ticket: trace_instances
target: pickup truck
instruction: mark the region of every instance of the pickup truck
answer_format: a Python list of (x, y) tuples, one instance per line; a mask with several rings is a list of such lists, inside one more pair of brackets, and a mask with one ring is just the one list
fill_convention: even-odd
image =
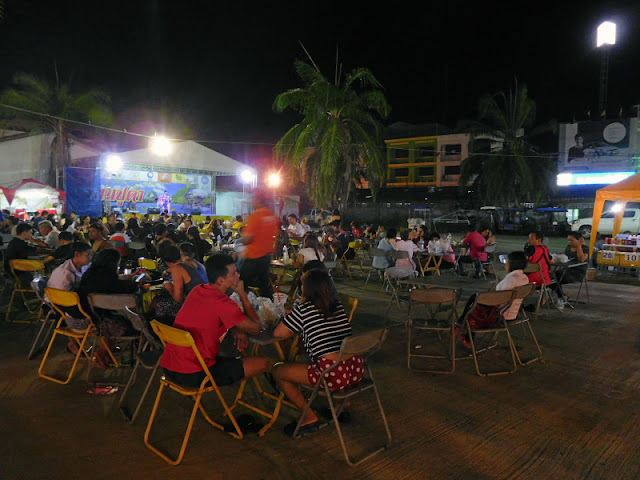
[[(640, 233), (640, 208), (628, 208), (625, 209), (620, 231), (620, 233), (629, 231), (633, 234)], [(593, 217), (576, 219), (571, 225), (571, 231), (578, 232), (585, 238), (590, 239), (593, 221)], [(612, 235), (614, 224), (614, 212), (606, 212), (602, 214), (598, 229), (602, 235)]]

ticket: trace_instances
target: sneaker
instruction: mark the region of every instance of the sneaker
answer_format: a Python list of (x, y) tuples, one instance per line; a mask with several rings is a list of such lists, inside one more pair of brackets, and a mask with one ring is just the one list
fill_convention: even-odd
[(558, 310), (562, 310), (565, 308), (566, 302), (564, 298), (558, 298), (555, 303), (556, 308), (560, 309)]

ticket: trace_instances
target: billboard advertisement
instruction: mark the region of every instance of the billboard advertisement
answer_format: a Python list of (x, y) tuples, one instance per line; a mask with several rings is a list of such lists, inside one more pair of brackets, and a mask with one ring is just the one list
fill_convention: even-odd
[(560, 125), (559, 150), (559, 173), (584, 173), (633, 171), (633, 154), (637, 152), (636, 141), (637, 118), (625, 119), (589, 121)]
[(199, 212), (204, 215), (212, 214), (214, 206), (212, 176), (198, 173), (177, 173), (162, 171), (124, 169), (113, 175), (102, 173), (100, 189), (100, 201), (105, 202), (110, 202), (112, 207), (119, 209), (126, 208), (146, 213), (150, 208), (179, 213), (188, 213)]

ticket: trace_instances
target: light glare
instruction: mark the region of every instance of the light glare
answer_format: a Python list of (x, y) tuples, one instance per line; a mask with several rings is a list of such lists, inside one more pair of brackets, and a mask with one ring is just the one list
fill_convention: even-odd
[(247, 184), (252, 183), (254, 182), (255, 176), (250, 170), (246, 169), (241, 172), (240, 176), (243, 183)]
[(613, 205), (611, 209), (611, 212), (616, 213), (621, 211), (622, 209), (622, 204), (617, 203)]
[(119, 172), (123, 165), (122, 159), (117, 155), (109, 155), (106, 160), (106, 168), (108, 172), (115, 174)]
[(615, 45), (616, 39), (616, 24), (612, 22), (606, 21), (601, 24), (597, 29), (597, 47), (601, 47), (603, 45)]
[(276, 173), (272, 173), (267, 177), (267, 182), (268, 186), (274, 188), (279, 186), (281, 182), (280, 174)]
[(172, 148), (171, 142), (167, 138), (163, 136), (156, 136), (151, 138), (150, 145), (151, 150), (156, 154), (162, 156), (167, 156), (171, 152)]

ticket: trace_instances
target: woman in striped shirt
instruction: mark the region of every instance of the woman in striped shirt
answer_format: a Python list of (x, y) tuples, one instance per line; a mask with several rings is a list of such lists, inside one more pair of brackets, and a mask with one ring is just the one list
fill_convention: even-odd
[[(303, 299), (276, 329), (274, 335), (281, 338), (287, 338), (300, 333), (304, 346), (312, 360), (310, 364), (291, 363), (274, 365), (272, 372), (282, 391), (302, 412), (307, 402), (296, 384), (301, 383), (314, 386), (320, 379), (320, 374), (337, 360), (343, 339), (351, 335), (351, 328), (343, 306), (333, 298), (330, 292), (330, 278), (327, 273), (317, 270), (310, 270), (302, 276), (303, 292)], [(344, 359), (326, 378), (329, 389), (338, 390), (359, 382), (364, 375), (363, 360), (360, 355)], [(312, 433), (319, 428), (319, 419), (313, 409), (309, 409), (302, 422), (300, 434)], [(298, 422), (285, 426), (285, 433), (292, 434)]]

